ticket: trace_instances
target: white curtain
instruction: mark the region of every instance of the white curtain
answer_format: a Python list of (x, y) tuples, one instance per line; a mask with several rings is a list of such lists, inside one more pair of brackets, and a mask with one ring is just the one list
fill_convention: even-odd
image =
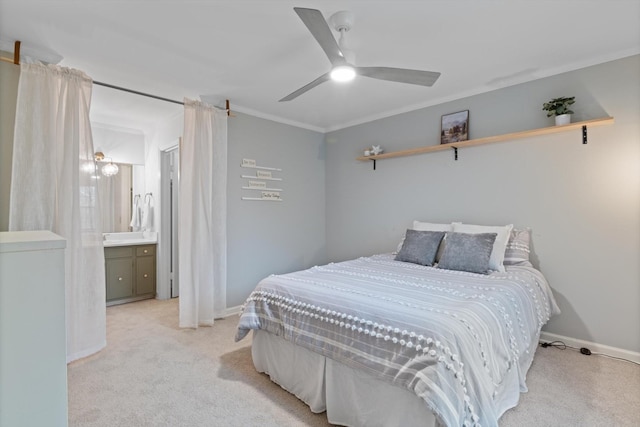
[(66, 282), (65, 288), (67, 347), (67, 362), (98, 352), (106, 345), (105, 272), (99, 205), (96, 185), (91, 128), (89, 117), (92, 83), (90, 78), (78, 71), (52, 65), (22, 64), (18, 90), (14, 139), (9, 226), (10, 231), (31, 230), (49, 230), (66, 238), (65, 266)]
[(184, 116), (184, 133), (180, 148), (180, 182), (178, 220), (179, 260), (179, 278), (180, 288), (179, 307), (180, 311), (179, 320), (180, 327), (193, 328), (203, 325), (212, 325), (215, 318), (220, 317), (226, 308), (226, 230), (227, 140), (227, 117), (226, 112), (200, 102), (185, 99)]

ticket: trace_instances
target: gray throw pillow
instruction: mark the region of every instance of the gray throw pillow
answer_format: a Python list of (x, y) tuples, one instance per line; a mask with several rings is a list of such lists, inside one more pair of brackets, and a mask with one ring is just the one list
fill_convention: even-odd
[(396, 257), (395, 260), (413, 263), (428, 266), (433, 266), (439, 246), (446, 232), (427, 231), (423, 231), (408, 229), (406, 232), (405, 238), (401, 248)]
[(472, 234), (451, 232), (447, 234), (445, 247), (439, 262), (438, 268), (484, 274), (489, 274), (489, 261), (497, 233), (488, 233)]

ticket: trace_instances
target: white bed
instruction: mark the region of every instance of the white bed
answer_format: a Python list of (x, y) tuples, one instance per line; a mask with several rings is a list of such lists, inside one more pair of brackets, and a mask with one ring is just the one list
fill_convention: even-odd
[(252, 355), (256, 371), (268, 374), (272, 380), (307, 404), (313, 413), (320, 413), (326, 411), (329, 422), (336, 425), (381, 427), (436, 426), (436, 418), (420, 398), (409, 391), (374, 378), (363, 371), (356, 370), (299, 346), (294, 345), (280, 337), (257, 329), (253, 334)]
[(547, 282), (539, 271), (527, 266), (509, 266), (504, 273), (495, 272), (487, 275), (441, 269), (397, 261), (391, 253), (318, 267), (264, 279), (247, 299), (238, 326), (237, 341), (254, 329), (252, 353), (256, 370), (269, 374), (273, 380), (308, 404), (313, 412), (326, 411), (330, 423), (349, 426), (472, 425), (495, 426), (503, 412), (517, 404), (520, 392), (526, 391), (525, 377), (533, 359), (541, 328), (558, 310)]

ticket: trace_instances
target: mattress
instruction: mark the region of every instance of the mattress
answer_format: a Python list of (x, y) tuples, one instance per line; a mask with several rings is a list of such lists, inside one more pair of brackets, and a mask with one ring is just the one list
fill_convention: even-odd
[(541, 328), (558, 310), (547, 282), (539, 271), (529, 267), (508, 267), (506, 272), (486, 275), (440, 269), (396, 261), (389, 253), (314, 268), (284, 275), (273, 275), (261, 281), (246, 301), (239, 322), (236, 340), (240, 340), (251, 330), (261, 330), (373, 378), (413, 393), (442, 424), (455, 426), (466, 425), (496, 426), (502, 413), (517, 404), (520, 392), (526, 391), (526, 373), (533, 359)]

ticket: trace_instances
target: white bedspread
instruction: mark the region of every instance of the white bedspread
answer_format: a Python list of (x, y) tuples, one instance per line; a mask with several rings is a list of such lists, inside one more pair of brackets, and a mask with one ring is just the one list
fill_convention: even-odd
[(361, 369), (378, 378), (410, 390), (420, 397), (444, 424), (450, 426), (472, 425), (495, 426), (503, 412), (517, 404), (520, 391), (526, 391), (525, 376), (533, 359), (541, 328), (558, 309), (546, 280), (538, 270), (525, 267), (508, 267), (506, 272), (487, 275), (445, 270), (395, 261), (392, 255), (385, 254), (339, 263), (334, 263), (284, 275), (273, 275), (261, 281), (244, 304), (235, 340), (243, 339), (251, 329), (265, 330), (356, 369)]

